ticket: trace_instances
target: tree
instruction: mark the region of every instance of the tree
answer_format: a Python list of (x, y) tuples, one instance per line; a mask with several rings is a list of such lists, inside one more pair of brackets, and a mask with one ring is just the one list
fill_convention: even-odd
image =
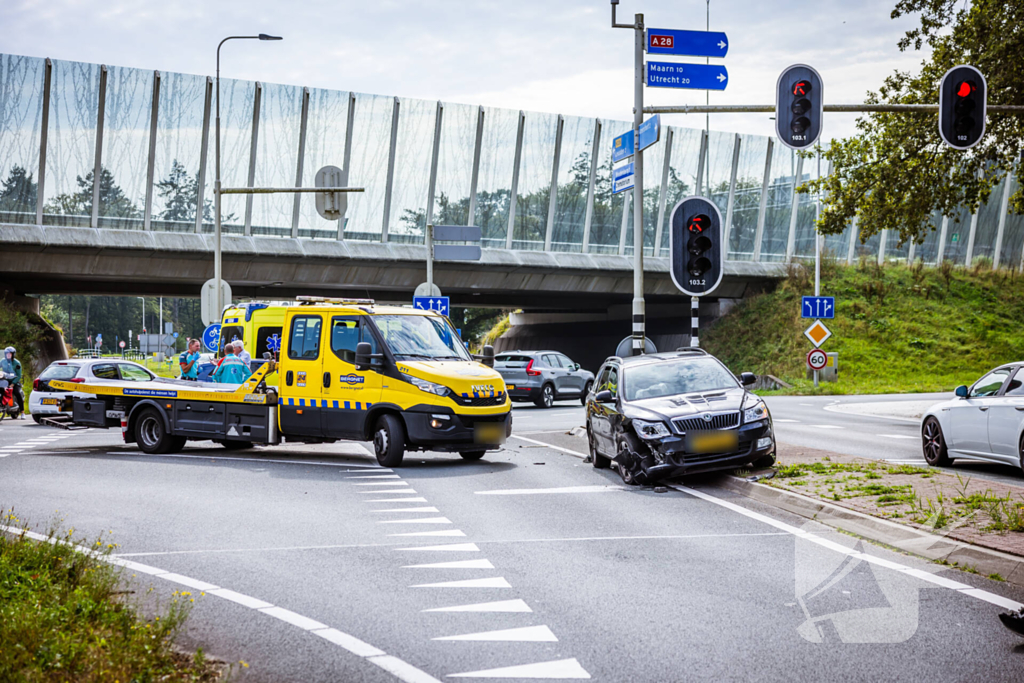
[[(199, 175), (198, 171), (190, 177), (182, 163), (175, 159), (172, 163), (172, 167), (166, 178), (156, 183), (157, 193), (164, 201), (164, 210), (155, 217), (162, 220), (173, 221), (194, 222), (196, 218), (199, 183)], [(213, 207), (213, 202), (206, 198), (203, 203), (203, 220), (207, 222), (214, 222)], [(221, 217), (223, 222), (229, 222), (235, 220), (235, 214), (231, 213)]]
[(37, 185), (33, 180), (33, 175), (17, 164), (11, 167), (7, 180), (0, 181), (0, 211), (21, 212), (34, 213), (36, 209), (37, 193)]
[[(143, 214), (134, 203), (129, 199), (120, 186), (116, 184), (110, 171), (101, 167), (99, 196), (100, 204), (99, 216), (130, 218), (140, 218)], [(94, 174), (91, 170), (85, 177), (77, 176), (78, 192), (60, 194), (49, 201), (44, 209), (49, 213), (79, 215), (91, 215), (94, 183), (93, 178)]]
[[(857, 119), (858, 135), (834, 141), (822, 154), (833, 163), (833, 174), (805, 184), (799, 190), (825, 192), (819, 232), (839, 235), (856, 215), (862, 242), (885, 227), (899, 234), (901, 243), (912, 239), (922, 243), (931, 227), (930, 220), (935, 212), (956, 218), (962, 206), (974, 210), (987, 201), (994, 187), (1016, 166), (1024, 136), (1024, 115), (989, 113), (985, 135), (979, 144), (967, 151), (952, 150), (941, 143), (935, 113), (874, 113)], [(1024, 0), (975, 0), (969, 4), (953, 0), (898, 0), (892, 18), (920, 12), (920, 26), (907, 32), (898, 45), (901, 50), (929, 48), (931, 53), (917, 74), (897, 71), (886, 78), (877, 93), (868, 93), (868, 103), (931, 104), (938, 103), (938, 86), (945, 71), (958, 64), (972, 64), (980, 69), (987, 79), (989, 104), (1024, 106)], [(1024, 213), (1024, 189), (1020, 185), (1010, 200), (1015, 213)]]

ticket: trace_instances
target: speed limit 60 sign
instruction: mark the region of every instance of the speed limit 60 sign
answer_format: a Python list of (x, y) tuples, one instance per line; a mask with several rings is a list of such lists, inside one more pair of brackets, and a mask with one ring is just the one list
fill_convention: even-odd
[(819, 349), (813, 349), (807, 355), (807, 365), (812, 370), (821, 370), (826, 367), (828, 358), (826, 353)]

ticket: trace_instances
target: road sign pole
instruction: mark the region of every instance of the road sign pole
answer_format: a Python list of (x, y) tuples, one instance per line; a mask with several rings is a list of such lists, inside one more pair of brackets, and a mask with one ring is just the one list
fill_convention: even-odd
[[(818, 221), (820, 217), (820, 188), (816, 195), (816, 217), (814, 234), (815, 238), (815, 297), (820, 297), (820, 271), (821, 249), (821, 237), (818, 231)], [(819, 144), (817, 158), (817, 177), (820, 182), (821, 177), (821, 161), (820, 146)], [(815, 369), (813, 373), (815, 389), (819, 387), (819, 370)]]
[(643, 164), (643, 153), (639, 146), (640, 134), (639, 128), (643, 122), (644, 52), (645, 43), (644, 15), (637, 12), (634, 25), (635, 47), (634, 101), (634, 153), (635, 175), (633, 194), (634, 262), (633, 334), (632, 355), (642, 355), (644, 351), (645, 327), (644, 274), (643, 271), (643, 207), (644, 203)]
[(699, 317), (699, 297), (693, 296), (691, 299), (691, 335), (690, 346), (696, 348), (700, 346), (698, 333)]
[(434, 285), (433, 278), (433, 225), (429, 223), (426, 227), (426, 239), (427, 255), (426, 276), (428, 287), (428, 291), (432, 294)]

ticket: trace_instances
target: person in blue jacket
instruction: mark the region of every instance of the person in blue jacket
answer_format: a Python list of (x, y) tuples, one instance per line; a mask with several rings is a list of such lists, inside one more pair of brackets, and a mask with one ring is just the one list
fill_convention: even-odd
[(234, 349), (233, 345), (229, 344), (225, 346), (225, 356), (221, 361), (212, 378), (214, 382), (236, 384), (240, 384), (246, 381), (252, 374), (247, 364), (234, 354)]

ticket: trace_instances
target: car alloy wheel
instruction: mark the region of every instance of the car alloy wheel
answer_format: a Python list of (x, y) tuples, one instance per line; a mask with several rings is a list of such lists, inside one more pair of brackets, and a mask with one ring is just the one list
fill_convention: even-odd
[(554, 393), (551, 385), (545, 385), (542, 391), (542, 400), (544, 408), (549, 408), (553, 406), (554, 398)]
[(948, 450), (944, 440), (941, 428), (937, 419), (933, 417), (929, 417), (926, 421), (922, 429), (923, 451), (924, 458), (929, 465), (936, 466), (947, 466), (951, 461), (948, 455)]

